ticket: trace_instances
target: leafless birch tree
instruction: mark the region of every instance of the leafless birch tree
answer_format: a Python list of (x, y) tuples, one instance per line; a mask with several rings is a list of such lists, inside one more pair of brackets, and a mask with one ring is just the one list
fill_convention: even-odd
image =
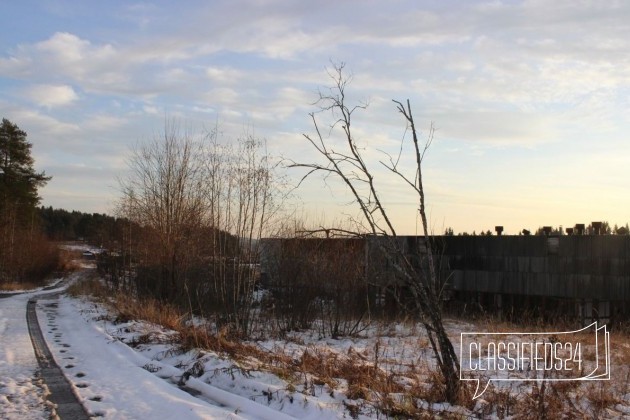
[[(414, 192), (418, 202), (418, 216), (421, 220), (426, 251), (425, 255), (418, 255), (412, 260), (403, 247), (390, 215), (383, 202), (381, 190), (377, 187), (374, 177), (374, 169), (368, 166), (363, 149), (359, 145), (352, 133), (352, 117), (356, 111), (366, 109), (366, 105), (349, 106), (346, 101), (346, 89), (350, 79), (343, 74), (344, 64), (339, 64), (329, 73), (334, 83), (332, 89), (319, 93), (320, 112), (310, 114), (315, 131), (315, 135), (303, 134), (305, 138), (320, 156), (321, 161), (312, 163), (292, 162), (289, 167), (304, 168), (308, 171), (301, 181), (316, 173), (339, 179), (347, 188), (363, 217), (355, 222), (362, 227), (355, 234), (377, 239), (371, 242), (377, 246), (409, 290), (413, 297), (413, 310), (420, 318), (426, 330), (435, 357), (446, 386), (446, 399), (453, 404), (457, 402), (460, 390), (458, 358), (443, 326), (440, 294), (443, 286), (435, 267), (434, 252), (431, 245), (425, 208), (425, 197), (422, 174), (423, 158), (432, 141), (434, 130), (431, 126), (426, 142), (420, 143), (409, 100), (405, 103), (394, 101), (396, 108), (405, 119), (406, 127), (411, 134), (415, 161), (415, 174), (409, 176), (402, 171), (399, 164), (400, 159), (387, 154), (387, 161), (378, 162), (396, 176)], [(330, 127), (323, 127), (318, 117), (322, 111), (333, 115), (333, 122)], [(340, 131), (343, 147), (334, 142), (331, 136)]]
[[(258, 262), (260, 239), (267, 228), (278, 207), (276, 202), (279, 181), (274, 177), (273, 163), (264, 148), (264, 142), (254, 137), (245, 135), (236, 141), (234, 146), (219, 144), (216, 140), (210, 143), (206, 161), (210, 223), (215, 228), (213, 236), (212, 293), (216, 303), (221, 309), (226, 317), (223, 321), (242, 335), (248, 333), (252, 326), (251, 321), (254, 290), (258, 276), (253, 264)], [(236, 248), (228, 239), (222, 232), (228, 232), (239, 242)]]

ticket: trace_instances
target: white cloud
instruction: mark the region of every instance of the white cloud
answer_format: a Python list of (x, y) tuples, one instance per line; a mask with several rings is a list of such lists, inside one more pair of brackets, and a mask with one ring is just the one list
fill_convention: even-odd
[(144, 105), (143, 108), (144, 112), (148, 114), (155, 115), (159, 113), (159, 109), (155, 106), (151, 105)]
[(103, 114), (104, 115), (89, 116), (86, 120), (82, 125), (83, 129), (87, 130), (111, 132), (122, 127), (128, 123), (127, 119), (121, 117)]
[(211, 66), (206, 69), (206, 75), (212, 82), (216, 83), (220, 83), (224, 85), (233, 85), (243, 80), (245, 75), (243, 71), (238, 69), (227, 67), (221, 67)]
[(124, 73), (126, 68), (125, 63), (117, 50), (111, 44), (96, 45), (73, 34), (65, 32), (59, 32), (52, 35), (49, 39), (33, 44), (20, 44), (8, 58), (0, 58), (0, 75), (33, 81), (48, 81), (52, 79), (70, 80), (72, 84), (80, 85), (86, 90), (100, 86), (121, 83), (128, 78)]
[(80, 98), (79, 97), (71, 86), (65, 85), (33, 85), (24, 92), (25, 96), (27, 97), (38, 106), (49, 107), (63, 106), (71, 104)]
[(29, 134), (31, 130), (42, 133), (48, 133), (48, 135), (61, 136), (73, 136), (80, 132), (80, 127), (74, 123), (61, 121), (55, 118), (45, 115), (33, 110), (21, 108), (19, 109), (12, 109), (6, 110), (9, 119), (13, 120), (21, 127), (28, 128)]
[[(208, 90), (202, 95), (201, 99), (206, 103), (210, 105), (218, 104), (238, 106), (241, 95), (238, 91), (232, 88), (225, 87), (221, 87)], [(245, 111), (247, 107), (243, 107), (243, 111)], [(240, 102), (240, 106), (244, 105)]]
[(90, 46), (90, 42), (82, 39), (73, 34), (62, 32), (57, 32), (50, 39), (40, 42), (35, 45), (36, 50), (54, 58), (57, 61), (64, 63), (75, 63), (84, 59), (87, 51)]

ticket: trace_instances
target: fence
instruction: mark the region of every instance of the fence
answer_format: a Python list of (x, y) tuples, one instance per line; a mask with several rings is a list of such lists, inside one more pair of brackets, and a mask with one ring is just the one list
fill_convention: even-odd
[[(596, 318), (607, 322), (618, 316), (629, 316), (630, 310), (627, 304), (630, 300), (630, 235), (572, 236), (434, 236), (430, 239), (440, 265), (439, 270), (451, 293), (451, 307), (460, 308), (475, 306), (501, 314), (527, 311), (554, 316), (560, 313), (570, 316), (578, 316), (584, 323)], [(363, 254), (366, 277), (371, 285), (379, 285), (383, 288), (396, 288), (402, 284), (396, 280), (394, 271), (386, 265), (386, 260), (379, 256), (376, 242), (384, 238), (370, 238), (359, 243), (366, 249)], [(412, 236), (397, 238), (408, 254), (416, 258), (426, 252), (424, 239)], [(353, 248), (356, 257), (360, 255), (355, 244)], [(336, 254), (342, 250), (338, 247), (334, 247)], [(306, 247), (303, 252), (312, 252)]]

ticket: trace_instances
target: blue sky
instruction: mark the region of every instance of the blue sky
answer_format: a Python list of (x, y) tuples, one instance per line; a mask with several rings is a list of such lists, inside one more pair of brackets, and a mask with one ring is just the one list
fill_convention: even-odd
[[(346, 63), (353, 76), (349, 98), (368, 101), (370, 106), (355, 122), (355, 133), (371, 158), (390, 210), (402, 232), (416, 232), (414, 196), (379, 169), (379, 149), (394, 152), (404, 132), (404, 123), (390, 99), (411, 100), (417, 125), (425, 131), (433, 121), (438, 130), (424, 164), (430, 225), (438, 233), (448, 226), (458, 231), (487, 230), (502, 224), (510, 234), (544, 225), (567, 226), (599, 220), (622, 224), (630, 221), (630, 102), (630, 2), (572, 1), (327, 1), (307, 2), (282, 0), (157, 2), (49, 1), (6, 2), (0, 15), (0, 114), (28, 132), (37, 166), (54, 178), (41, 192), (44, 205), (93, 212), (111, 212), (118, 195), (116, 178), (125, 174), (125, 161), (132, 146), (160, 134), (165, 118), (176, 118), (199, 133), (218, 122), (228, 143), (246, 131), (266, 139), (271, 154), (310, 162), (316, 158), (301, 136), (314, 131), (309, 118), (319, 88), (331, 84), (325, 69), (332, 61)], [(310, 221), (331, 223), (357, 213), (340, 187), (314, 178), (299, 189), (293, 202)], [(294, 170), (287, 173), (294, 183), (302, 174)]]

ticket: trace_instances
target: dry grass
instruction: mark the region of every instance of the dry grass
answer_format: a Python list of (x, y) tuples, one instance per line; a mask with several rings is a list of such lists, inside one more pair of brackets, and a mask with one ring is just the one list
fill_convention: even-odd
[(64, 273), (69, 273), (80, 270), (80, 262), (82, 258), (82, 254), (81, 251), (61, 249), (59, 251), (59, 255), (58, 270)]
[(610, 346), (612, 350), (611, 359), (611, 364), (614, 366), (626, 366), (630, 365), (630, 334), (627, 332), (615, 332), (613, 331), (610, 336)]
[(607, 409), (613, 407), (620, 402), (620, 398), (615, 395), (607, 384), (601, 382), (589, 385), (584, 396), (589, 400), (594, 416), (599, 417)]
[(20, 272), (23, 274), (15, 276), (21, 281), (12, 281), (0, 282), (0, 291), (5, 291), (9, 292), (25, 290), (32, 290), (47, 284), (46, 280), (52, 278), (52, 274), (57, 274), (60, 272), (70, 272), (71, 264), (69, 258), (65, 255), (63, 250), (58, 250), (55, 245), (50, 242), (42, 240), (42, 241), (31, 243), (28, 248), (29, 251), (18, 264), (25, 269)]
[(31, 290), (40, 286), (34, 283), (24, 282), (6, 282), (4, 283), (0, 283), (0, 291), (5, 291), (9, 292), (25, 290)]
[[(60, 273), (67, 274), (76, 271), (81, 268), (77, 261), (81, 258), (81, 253), (76, 251), (69, 251), (61, 249), (59, 252), (59, 256), (54, 274), (59, 275)], [(32, 290), (42, 286), (42, 283), (38, 283), (26, 281), (20, 282), (12, 281), (10, 282), (6, 282), (0, 283), (0, 291), (8, 291), (8, 292), (24, 290)]]
[(90, 272), (84, 272), (84, 275), (80, 279), (76, 281), (67, 288), (67, 293), (74, 297), (83, 296), (89, 296), (98, 301), (105, 302), (111, 294), (95, 271)]
[[(630, 354), (629, 335), (624, 332), (612, 332), (611, 337), (611, 354), (612, 376), (610, 381), (586, 382), (582, 381), (517, 382), (512, 385), (503, 384), (499, 387), (493, 383), (483, 396), (483, 403), (477, 406), (474, 413), (481, 417), (528, 419), (562, 418), (571, 419), (594, 418), (614, 418), (623, 417), (624, 413), (620, 411), (619, 404), (624, 404), (625, 397), (630, 391)], [(577, 334), (577, 339), (584, 344), (583, 351), (584, 360), (594, 360), (594, 336), (592, 332)]]
[(162, 303), (153, 299), (143, 299), (140, 303), (127, 293), (117, 292), (114, 296), (110, 303), (117, 314), (117, 322), (126, 322), (130, 320), (144, 320), (179, 332), (184, 327), (183, 322), (186, 315), (181, 313), (178, 309), (171, 305)]

